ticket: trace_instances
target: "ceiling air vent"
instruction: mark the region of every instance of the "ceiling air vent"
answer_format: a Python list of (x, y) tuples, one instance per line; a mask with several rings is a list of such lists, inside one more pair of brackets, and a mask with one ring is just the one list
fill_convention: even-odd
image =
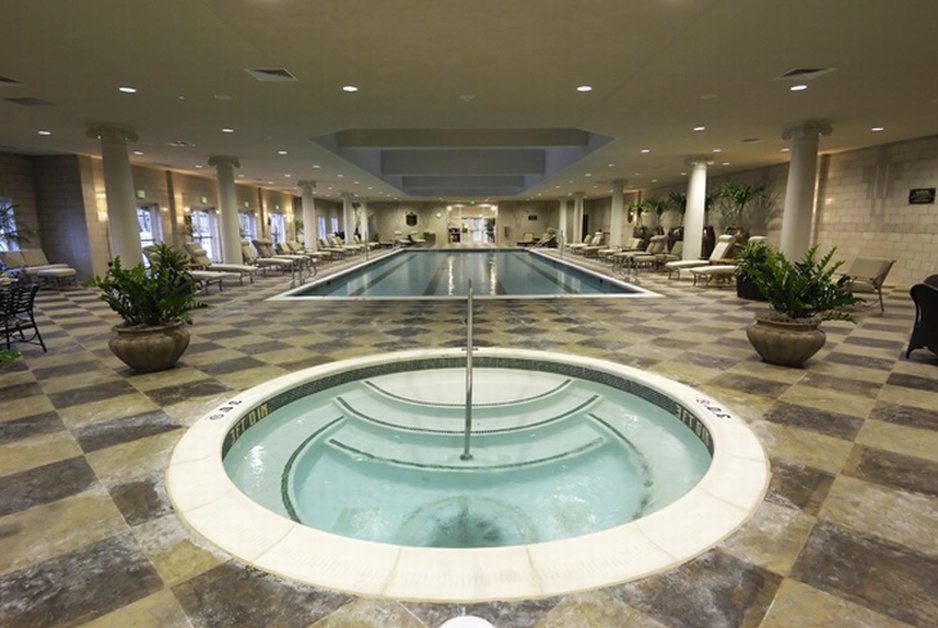
[(808, 81), (833, 71), (836, 68), (794, 68), (776, 77), (776, 80), (804, 81)]
[(10, 78), (4, 76), (0, 76), (0, 87), (4, 87), (18, 85), (20, 84), (20, 82)]
[(10, 98), (4, 99), (10, 102), (27, 106), (40, 106), (53, 105), (54, 103), (39, 98), (31, 97), (18, 97), (14, 98)]
[(249, 68), (245, 70), (252, 76), (259, 81), (263, 81), (267, 82), (274, 81), (285, 81), (294, 82), (298, 80), (292, 73), (285, 69), (279, 68)]

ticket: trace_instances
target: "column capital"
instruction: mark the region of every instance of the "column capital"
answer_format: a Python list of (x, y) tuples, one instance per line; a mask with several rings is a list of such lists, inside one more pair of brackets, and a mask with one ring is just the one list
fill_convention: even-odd
[(312, 190), (316, 189), (316, 182), (312, 180), (301, 180), (296, 184), (302, 189), (308, 188)]
[(626, 184), (627, 184), (627, 179), (616, 179), (611, 182), (611, 187), (614, 192), (618, 192), (622, 193)]
[(208, 164), (217, 168), (240, 168), (240, 163), (239, 158), (234, 156), (216, 155), (209, 156)]
[(685, 165), (694, 167), (703, 166), (709, 166), (714, 164), (714, 159), (708, 155), (687, 155), (684, 160)]
[(832, 132), (832, 126), (829, 121), (819, 120), (812, 120), (793, 124), (786, 127), (783, 131), (781, 137), (786, 140), (817, 139), (821, 135), (830, 135)]
[(86, 134), (89, 138), (112, 142), (120, 142), (122, 143), (139, 141), (136, 131), (130, 127), (114, 124), (103, 123), (99, 124), (92, 124), (86, 130)]

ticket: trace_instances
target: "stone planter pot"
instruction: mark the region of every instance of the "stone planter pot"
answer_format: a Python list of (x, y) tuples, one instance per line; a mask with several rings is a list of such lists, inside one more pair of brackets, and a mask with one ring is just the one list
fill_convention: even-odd
[(826, 343), (826, 335), (819, 328), (821, 319), (811, 319), (794, 321), (777, 319), (770, 316), (757, 315), (755, 320), (747, 329), (747, 337), (760, 356), (768, 363), (785, 366), (800, 366), (818, 351)]
[(140, 372), (151, 372), (169, 369), (174, 366), (189, 344), (190, 336), (183, 323), (178, 322), (156, 327), (133, 327), (117, 326), (113, 328), (117, 335), (109, 341), (109, 347), (118, 358), (134, 370)]

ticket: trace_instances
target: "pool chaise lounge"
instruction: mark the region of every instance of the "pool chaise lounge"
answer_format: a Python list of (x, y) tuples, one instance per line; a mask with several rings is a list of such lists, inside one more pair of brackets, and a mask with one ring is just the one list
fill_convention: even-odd
[(256, 266), (241, 264), (214, 263), (208, 256), (208, 252), (197, 243), (193, 242), (187, 242), (185, 247), (193, 264), (199, 267), (197, 270), (214, 271), (236, 274), (239, 279), (239, 283), (243, 285), (243, 280), (246, 275), (249, 278), (250, 282), (254, 283), (254, 275), (258, 270)]
[(699, 259), (690, 259), (673, 261), (665, 264), (665, 268), (668, 272), (668, 277), (680, 278), (680, 271), (688, 269), (716, 264), (730, 259), (732, 255), (732, 249), (735, 244), (735, 236), (731, 234), (725, 234), (718, 237), (716, 245), (711, 254), (707, 260)]

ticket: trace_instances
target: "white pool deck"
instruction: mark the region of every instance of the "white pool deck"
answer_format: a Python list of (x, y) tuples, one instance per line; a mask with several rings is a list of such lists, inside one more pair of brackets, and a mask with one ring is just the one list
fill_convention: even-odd
[(379, 364), (443, 357), (465, 357), (463, 349), (409, 351), (354, 359), (320, 366), (287, 375), (240, 394), (198, 420), (181, 439), (173, 453), (167, 473), (167, 489), (176, 512), (189, 526), (222, 550), (255, 567), (300, 582), (369, 597), (438, 602), (471, 602), (540, 598), (606, 586), (664, 571), (703, 553), (742, 526), (762, 501), (770, 479), (768, 459), (751, 429), (727, 409), (696, 390), (659, 376), (609, 362), (564, 354), (478, 347), (473, 355), (561, 362), (603, 371), (639, 382), (692, 409), (709, 430), (714, 442), (714, 461), (699, 484), (676, 502), (641, 519), (600, 532), (564, 540), (501, 548), (447, 549), (390, 545), (343, 537), (308, 527), (265, 509), (243, 494), (228, 477), (222, 463), (221, 448), (230, 428), (244, 416), (242, 411), (305, 382), (335, 373)]

